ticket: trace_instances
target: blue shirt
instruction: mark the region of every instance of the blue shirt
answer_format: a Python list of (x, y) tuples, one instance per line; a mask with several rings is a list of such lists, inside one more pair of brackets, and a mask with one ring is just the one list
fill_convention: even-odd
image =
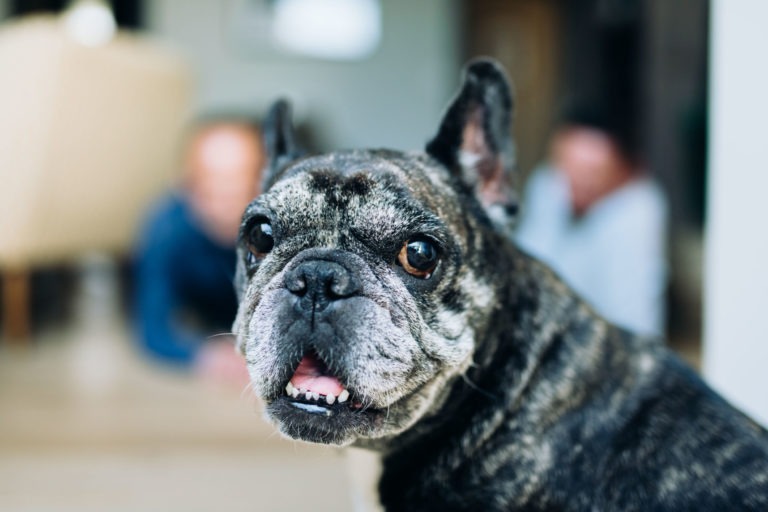
[(230, 331), (237, 309), (237, 301), (232, 282), (236, 259), (234, 247), (223, 247), (211, 239), (197, 223), (185, 198), (180, 195), (171, 195), (158, 205), (148, 218), (140, 237), (136, 253), (135, 321), (140, 341), (149, 352), (165, 360), (186, 364), (192, 361), (198, 349), (210, 335)]

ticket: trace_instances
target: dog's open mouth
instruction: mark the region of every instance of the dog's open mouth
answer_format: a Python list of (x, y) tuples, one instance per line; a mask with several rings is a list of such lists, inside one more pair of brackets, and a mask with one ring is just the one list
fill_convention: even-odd
[(368, 406), (364, 398), (346, 386), (343, 375), (334, 370), (313, 350), (304, 355), (280, 394), (267, 403), (266, 413), (277, 423), (284, 434), (292, 438), (316, 443), (344, 445), (361, 436), (368, 437), (380, 427), (386, 416), (382, 410)]
[(286, 396), (290, 401), (291, 405), (306, 412), (330, 416), (341, 409), (362, 409), (362, 404), (354, 399), (350, 392), (330, 370), (315, 352), (308, 352), (302, 359), (290, 380), (285, 387)]

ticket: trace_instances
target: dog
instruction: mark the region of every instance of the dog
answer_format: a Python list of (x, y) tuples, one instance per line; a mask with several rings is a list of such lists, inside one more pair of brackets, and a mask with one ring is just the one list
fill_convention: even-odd
[(286, 437), (313, 443), (370, 448), (382, 453), (383, 471), (378, 490), (383, 507), (392, 511), (681, 511), (768, 510), (768, 432), (723, 400), (659, 341), (635, 336), (603, 320), (548, 268), (519, 249), (508, 239), (515, 208), (508, 184), (514, 150), (509, 132), (513, 101), (502, 69), (490, 60), (476, 60), (465, 68), (462, 85), (425, 151), (403, 152), (383, 149), (342, 151), (303, 157), (295, 141), (287, 102), (274, 105), (263, 128), (269, 160), (263, 193), (245, 211), (241, 230), (236, 282), (240, 304), (234, 328), (255, 389), (265, 403), (265, 413)]

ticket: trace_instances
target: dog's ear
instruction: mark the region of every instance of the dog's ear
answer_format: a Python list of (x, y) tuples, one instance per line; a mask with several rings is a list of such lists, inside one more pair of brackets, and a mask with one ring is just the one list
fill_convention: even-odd
[(302, 156), (303, 152), (297, 143), (295, 132), (291, 118), (291, 105), (286, 99), (280, 99), (271, 106), (262, 127), (262, 131), (267, 160), (267, 164), (262, 177), (262, 190), (267, 190), (274, 181), (281, 170), (290, 162)]
[(474, 189), (478, 198), (494, 222), (507, 226), (516, 209), (516, 201), (509, 182), (514, 164), (514, 148), (510, 133), (513, 104), (510, 88), (500, 65), (490, 59), (479, 59), (469, 63), (464, 72), (461, 88), (444, 115), (437, 134), (426, 146), (427, 153), (459, 176), (468, 185)]

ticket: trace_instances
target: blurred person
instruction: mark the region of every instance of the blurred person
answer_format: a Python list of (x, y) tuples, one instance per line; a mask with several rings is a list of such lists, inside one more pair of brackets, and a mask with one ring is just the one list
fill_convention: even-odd
[(516, 234), (519, 245), (551, 266), (608, 320), (639, 334), (660, 335), (664, 332), (665, 313), (667, 205), (661, 189), (640, 164), (635, 154), (625, 126), (596, 107), (585, 106), (569, 112), (551, 140), (549, 161), (535, 170), (526, 187), (521, 221)]
[(263, 156), (260, 135), (255, 125), (241, 119), (216, 118), (201, 122), (190, 135), (184, 154), (185, 179), (182, 186), (163, 200), (148, 217), (137, 249), (135, 311), (138, 334), (142, 344), (150, 354), (165, 361), (192, 368), (203, 377), (245, 384), (248, 380), (242, 356), (235, 353), (230, 329), (238, 306), (232, 283), (236, 261), (235, 244), (242, 215), (248, 203), (258, 194)]

